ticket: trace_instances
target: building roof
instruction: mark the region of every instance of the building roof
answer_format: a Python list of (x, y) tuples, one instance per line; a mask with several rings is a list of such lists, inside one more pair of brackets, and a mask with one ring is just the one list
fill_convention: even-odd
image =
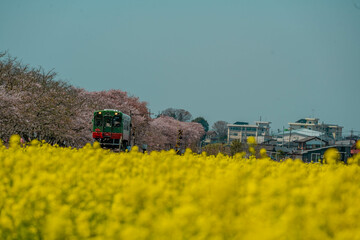
[(319, 140), (327, 143), (329, 141), (326, 141), (318, 137), (314, 136), (308, 136), (310, 137), (306, 137), (302, 139), (294, 141), (294, 142), (299, 143), (304, 143), (310, 141), (314, 139), (318, 139)]
[[(319, 123), (319, 118), (303, 118), (298, 120), (294, 123), (289, 123), (289, 125), (300, 125), (315, 126), (313, 125), (325, 126), (331, 128), (343, 128), (343, 127), (336, 124), (324, 123), (325, 122)], [(310, 121), (313, 121), (313, 123), (308, 122)]]
[(247, 125), (250, 123), (246, 122), (240, 122), (238, 121), (233, 124), (235, 125)]
[(206, 137), (216, 137), (217, 135), (218, 134), (214, 131), (209, 131), (205, 133), (206, 135)]
[[(296, 134), (306, 136), (319, 137), (323, 135), (324, 135), (324, 133), (317, 131), (304, 128), (300, 128), (302, 129), (298, 129), (284, 132), (284, 135), (290, 135), (290, 131), (291, 133), (292, 134)], [(281, 132), (279, 135), (283, 135)]]
[(335, 145), (349, 145), (351, 146), (355, 143), (354, 142), (353, 140), (339, 140), (341, 141), (337, 141), (336, 140)]
[(292, 150), (286, 147), (282, 146), (275, 146), (274, 150), (277, 151), (281, 151), (285, 153), (291, 153), (292, 151)]
[(332, 148), (337, 148), (335, 149), (339, 150), (339, 148), (348, 148), (350, 152), (350, 147), (346, 145), (328, 145), (330, 146), (326, 146), (318, 148), (310, 149), (302, 151), (301, 150), (301, 154), (305, 154), (311, 152), (327, 149)]
[(306, 123), (306, 119), (301, 119), (297, 121), (295, 122), (297, 123)]

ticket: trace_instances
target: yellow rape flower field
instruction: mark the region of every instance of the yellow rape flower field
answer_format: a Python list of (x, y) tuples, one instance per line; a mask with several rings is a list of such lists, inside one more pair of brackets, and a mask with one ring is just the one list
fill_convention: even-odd
[(360, 239), (360, 177), (359, 156), (349, 159), (350, 165), (336, 163), (336, 152), (328, 152), (329, 164), (305, 164), (298, 160), (288, 160), (281, 162), (274, 162), (266, 157), (266, 153), (262, 151), (260, 160), (253, 157), (246, 159), (241, 153), (232, 157), (223, 155), (211, 156), (194, 154), (189, 150), (182, 156), (176, 155), (174, 151), (152, 152), (148, 154), (139, 153), (135, 149), (129, 153), (114, 153), (89, 144), (81, 149), (62, 148), (35, 141), (25, 148), (19, 146), (17, 137), (13, 135), (9, 149), (0, 144), (0, 239)]

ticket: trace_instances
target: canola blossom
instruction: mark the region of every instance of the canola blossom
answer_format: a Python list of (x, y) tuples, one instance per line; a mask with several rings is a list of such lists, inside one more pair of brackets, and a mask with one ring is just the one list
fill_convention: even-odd
[(100, 148), (98, 144), (88, 145), (80, 149), (64, 148), (34, 141), (29, 146), (21, 147), (17, 136), (11, 138), (9, 149), (0, 144), (0, 239), (181, 239), (360, 239), (360, 206), (357, 202), (360, 198), (360, 156), (353, 157), (348, 165), (336, 161), (336, 152), (329, 152), (327, 164), (316, 163), (306, 164), (298, 160), (286, 160), (282, 162), (270, 161), (263, 149), (260, 153), (262, 158), (256, 159), (253, 155), (248, 159), (244, 158), (244, 154), (238, 154), (232, 157), (220, 154), (212, 156), (194, 154), (189, 150), (182, 156), (176, 155), (175, 151), (152, 152), (148, 154), (139, 153), (135, 147), (130, 153), (115, 153)]

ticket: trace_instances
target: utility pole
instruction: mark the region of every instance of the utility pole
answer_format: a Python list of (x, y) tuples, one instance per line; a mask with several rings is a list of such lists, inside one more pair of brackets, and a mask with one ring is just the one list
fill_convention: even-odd
[(260, 124), (258, 127), (257, 125), (256, 132), (256, 141), (258, 144), (258, 131)]
[(245, 127), (245, 143), (247, 139), (247, 127)]
[(291, 136), (291, 132), (292, 128), (291, 127), (289, 128), (290, 132), (288, 144), (288, 149), (290, 146)]
[(133, 146), (137, 145), (136, 144), (136, 140), (135, 142), (136, 139), (135, 137), (136, 131), (136, 127), (133, 127), (133, 130), (131, 136), (132, 134), (133, 140)]
[(178, 130), (178, 134), (177, 141), (175, 146), (175, 150), (177, 154), (180, 154), (180, 150), (182, 135), (183, 131), (180, 129)]

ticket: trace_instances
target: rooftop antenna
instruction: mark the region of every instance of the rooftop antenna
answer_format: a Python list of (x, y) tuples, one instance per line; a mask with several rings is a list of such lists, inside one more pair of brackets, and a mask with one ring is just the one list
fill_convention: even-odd
[(312, 108), (312, 118), (315, 118), (315, 113), (314, 115), (315, 111), (314, 108), (313, 110)]

